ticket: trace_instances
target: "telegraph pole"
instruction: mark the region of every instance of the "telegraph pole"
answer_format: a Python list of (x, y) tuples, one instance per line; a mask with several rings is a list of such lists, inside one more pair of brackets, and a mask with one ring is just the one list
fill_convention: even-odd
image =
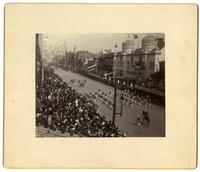
[(67, 58), (66, 60), (67, 56), (67, 48), (65, 40), (63, 43), (63, 54), (64, 62), (63, 67), (65, 71), (67, 68)]
[[(113, 112), (112, 125), (115, 125), (115, 122), (116, 114), (120, 114), (121, 118), (122, 116), (122, 105), (121, 103), (120, 113), (117, 113), (116, 110), (116, 105), (117, 101), (116, 103), (117, 93), (117, 79), (121, 78), (123, 77), (116, 77), (116, 71), (113, 71), (113, 77), (114, 91), (114, 97), (113, 97), (114, 99), (113, 104), (114, 102), (113, 107)], [(117, 52), (115, 51), (113, 62), (113, 69), (114, 67), (115, 63), (116, 64), (115, 60), (116, 61)], [(123, 97), (121, 97), (121, 102), (123, 99)], [(115, 48), (117, 48), (117, 45), (115, 45)]]
[(76, 46), (74, 46), (74, 63), (75, 61), (74, 66), (76, 72)]
[[(116, 76), (116, 71), (113, 71), (113, 78), (114, 82), (113, 80), (114, 88), (114, 99), (113, 104), (114, 102), (113, 107), (113, 113), (112, 124), (115, 125), (116, 110), (116, 97), (117, 91)], [(116, 47), (117, 48), (118, 47), (116, 43), (115, 48), (115, 52), (113, 62), (113, 68), (114, 66), (116, 63), (115, 64), (117, 53)]]
[(116, 77), (114, 76), (113, 80), (114, 78), (114, 100), (113, 111), (113, 115), (112, 124), (115, 125), (116, 109), (116, 96), (117, 90), (116, 81)]

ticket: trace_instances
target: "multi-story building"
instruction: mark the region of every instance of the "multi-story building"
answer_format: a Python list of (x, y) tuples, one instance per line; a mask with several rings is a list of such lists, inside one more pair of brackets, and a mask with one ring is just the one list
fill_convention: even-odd
[(147, 78), (153, 73), (160, 71), (160, 67), (161, 61), (164, 61), (164, 35), (162, 34), (157, 34), (157, 36), (149, 35), (146, 36), (140, 41), (137, 36), (134, 36), (134, 39), (129, 39), (122, 43), (122, 52), (116, 53), (114, 57), (113, 64), (113, 72), (114, 76), (127, 78), (130, 79), (139, 81)]
[(98, 60), (98, 64), (97, 66), (99, 73), (100, 71), (104, 74), (105, 73), (112, 73), (113, 71), (113, 59), (114, 53), (112, 52), (107, 52), (105, 53), (101, 53), (101, 54)]

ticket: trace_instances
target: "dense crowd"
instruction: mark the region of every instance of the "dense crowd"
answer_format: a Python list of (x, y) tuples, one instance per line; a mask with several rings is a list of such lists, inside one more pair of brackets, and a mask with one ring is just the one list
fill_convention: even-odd
[(148, 80), (144, 81), (140, 83), (139, 82), (139, 86), (140, 86), (151, 89), (157, 90), (163, 92), (165, 91), (165, 83), (164, 79), (160, 80), (152, 80), (154, 81)]
[(107, 121), (105, 117), (100, 114), (97, 107), (93, 101), (89, 99), (83, 94), (79, 93), (75, 90), (68, 86), (68, 84), (61, 79), (58, 75), (52, 72), (46, 71), (45, 70), (44, 79), (41, 84), (36, 84), (36, 95), (39, 102), (40, 102), (36, 109), (36, 126), (42, 126), (46, 128), (50, 128), (52, 130), (57, 130), (63, 133), (68, 132), (72, 137), (75, 133), (80, 136), (95, 137), (114, 137), (127, 136), (124, 132), (120, 131), (116, 125), (113, 125), (111, 121)]
[(164, 71), (159, 71), (161, 72), (157, 72), (153, 74), (148, 78), (144, 80), (137, 85), (139, 85), (143, 87), (152, 89), (157, 90), (163, 92), (165, 91), (165, 75)]

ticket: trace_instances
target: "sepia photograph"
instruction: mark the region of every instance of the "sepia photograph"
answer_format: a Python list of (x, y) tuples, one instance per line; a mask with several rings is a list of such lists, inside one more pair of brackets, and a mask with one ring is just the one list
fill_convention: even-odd
[(80, 169), (193, 169), (197, 167), (197, 90), (198, 34), (197, 30), (198, 8), (195, 4), (47, 4), (11, 4), (5, 5), (5, 39), (4, 76), (4, 120), (3, 163), (5, 168)]
[(35, 120), (36, 124), (36, 137), (165, 137), (165, 37), (164, 33), (118, 33), (74, 34), (53, 34), (37, 33), (35, 38), (36, 58), (36, 116)]

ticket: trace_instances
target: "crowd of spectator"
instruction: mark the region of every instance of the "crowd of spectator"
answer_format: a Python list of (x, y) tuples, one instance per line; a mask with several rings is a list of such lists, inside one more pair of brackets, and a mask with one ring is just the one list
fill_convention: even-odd
[(51, 71), (44, 71), (44, 80), (40, 83), (36, 83), (36, 94), (38, 102), (36, 106), (36, 126), (41, 126), (55, 131), (56, 129), (62, 133), (68, 132), (72, 136), (75, 134), (80, 136), (87, 137), (123, 137), (127, 135), (119, 129), (116, 125), (113, 125), (111, 121), (107, 121), (105, 117), (99, 112), (97, 107), (94, 102), (90, 99), (88, 99), (85, 95), (80, 93), (68, 86), (68, 84), (61, 79), (58, 75)]
[(151, 75), (150, 77), (143, 81), (138, 84), (140, 86), (151, 89), (157, 90), (163, 92), (165, 91), (165, 75), (164, 71), (160, 72), (157, 72)]
[(164, 79), (162, 80), (152, 80), (154, 81), (150, 80), (147, 80), (140, 83), (137, 85), (147, 88), (157, 90), (163, 92), (165, 91), (165, 83)]

